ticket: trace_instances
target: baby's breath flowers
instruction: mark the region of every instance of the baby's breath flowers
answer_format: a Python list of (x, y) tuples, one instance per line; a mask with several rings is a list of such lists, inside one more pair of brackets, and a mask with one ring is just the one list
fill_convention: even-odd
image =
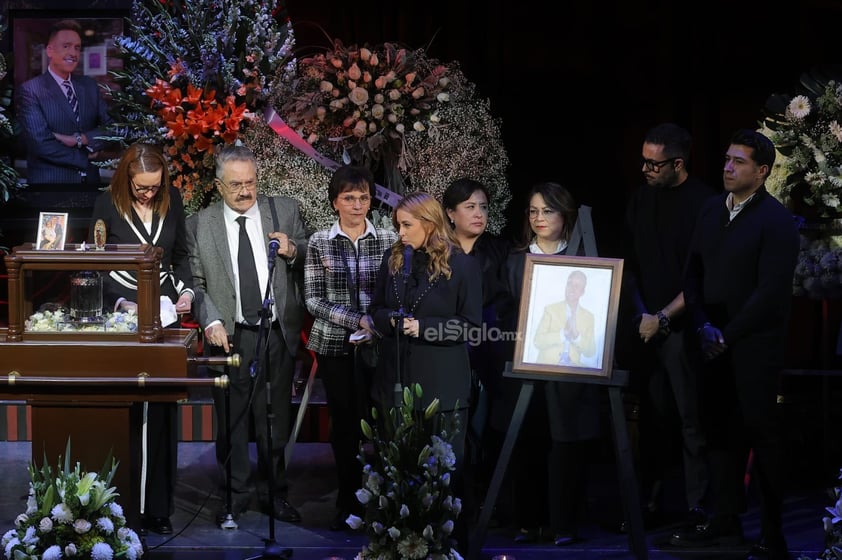
[(363, 487), (356, 492), (357, 499), (365, 507), (365, 519), (352, 515), (345, 521), (354, 529), (366, 527), (369, 542), (357, 556), (356, 560), (379, 559), (422, 559), (461, 560), (460, 554), (451, 548), (451, 537), (456, 519), (461, 512), (461, 499), (452, 495), (451, 474), (456, 469), (455, 458), (450, 442), (459, 428), (455, 415), (435, 434), (436, 424), (440, 419), (438, 399), (434, 399), (425, 409), (416, 408), (416, 400), (422, 397), (421, 385), (403, 388), (403, 403), (398, 409), (392, 408), (381, 419), (376, 410), (372, 410), (375, 426), (362, 419), (361, 424), (364, 436), (374, 447), (369, 463), (362, 445), (359, 457), (363, 465)]
[[(332, 94), (341, 90), (322, 84), (323, 69), (316, 71), (313, 64), (298, 64), (297, 71), (302, 76), (279, 85), (272, 103), (277, 113), (322, 155), (336, 162), (347, 162), (359, 156), (359, 152), (348, 147), (364, 142), (371, 162), (353, 161), (368, 165), (382, 185), (400, 194), (400, 186), (429, 193), (440, 200), (449, 182), (460, 177), (468, 177), (483, 183), (491, 196), (489, 212), (488, 231), (500, 234), (506, 222), (505, 211), (511, 197), (506, 174), (509, 162), (502, 136), (502, 123), (492, 115), (490, 101), (476, 95), (476, 86), (468, 80), (456, 62), (445, 64), (445, 91), (437, 92), (435, 104), (418, 111), (419, 127), (390, 116), (384, 105), (382, 115), (376, 103), (369, 109), (379, 128), (362, 138), (340, 128), (347, 116), (345, 109), (354, 105), (350, 100), (334, 114), (323, 104), (317, 109), (328, 88)], [(242, 140), (258, 155), (260, 190), (266, 194), (285, 194), (299, 200), (307, 227), (312, 230), (328, 228), (335, 220), (335, 215), (324, 194), (331, 172), (293, 147), (264, 124), (251, 123)], [(378, 215), (388, 223), (391, 209), (383, 205)], [(422, 52), (414, 51), (416, 60), (424, 60), (427, 68), (433, 63)], [(400, 146), (382, 140), (400, 136)], [(398, 148), (400, 152), (399, 162), (392, 161)], [(417, 102), (410, 94), (405, 101), (411, 104)], [(369, 104), (378, 97), (369, 91)], [(362, 72), (361, 81), (371, 86)], [(416, 73), (412, 83), (418, 82), (420, 73)], [(357, 122), (364, 118), (362, 109)], [(345, 115), (340, 123), (339, 114)]]

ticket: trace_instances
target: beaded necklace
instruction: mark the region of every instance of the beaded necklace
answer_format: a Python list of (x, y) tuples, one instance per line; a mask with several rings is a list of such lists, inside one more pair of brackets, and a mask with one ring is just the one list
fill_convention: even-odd
[[(409, 309), (405, 310), (408, 315), (412, 316), (421, 300), (425, 297), (438, 282), (441, 277), (441, 274), (437, 274), (432, 280), (430, 280), (428, 285), (417, 297)], [(393, 275), (393, 290), (399, 305), (399, 308), (404, 309), (403, 303), (397, 287), (396, 275)]]

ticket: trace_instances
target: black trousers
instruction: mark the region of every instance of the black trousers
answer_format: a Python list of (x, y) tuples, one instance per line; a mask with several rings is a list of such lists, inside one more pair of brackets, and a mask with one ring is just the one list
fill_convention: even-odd
[(689, 359), (684, 349), (684, 333), (670, 333), (652, 352), (650, 367), (640, 372), (644, 377), (644, 386), (640, 392), (640, 433), (641, 469), (646, 492), (651, 492), (656, 481), (663, 481), (668, 467), (679, 454), (675, 446), (680, 446), (685, 480), (685, 496), (687, 509), (705, 505), (708, 492), (709, 479), (706, 452), (706, 443), (699, 410), (699, 370)]
[[(225, 428), (226, 417), (225, 390), (214, 388), (214, 398), (218, 429), (216, 443), (217, 460), (224, 474), (226, 461), (231, 461), (231, 484), (233, 501), (245, 500), (255, 485), (261, 503), (268, 500), (268, 469), (272, 468), (275, 486), (274, 491), (275, 496), (286, 497), (288, 487), (284, 456), (284, 451), (290, 432), (291, 395), (294, 360), (286, 346), (281, 331), (276, 327), (268, 331), (267, 346), (262, 341), (254, 379), (250, 374), (258, 337), (258, 330), (236, 326), (234, 338), (234, 349), (242, 356), (239, 368), (228, 368), (230, 400), (231, 446), (227, 446)], [(252, 485), (252, 470), (249, 451), (250, 426), (254, 431), (257, 449), (258, 464), (256, 482)], [(272, 443), (268, 445), (267, 413), (270, 403), (272, 414)]]
[[(178, 443), (177, 420), (177, 405), (173, 403), (153, 403), (148, 403), (146, 422), (146, 473), (143, 514), (148, 518), (157, 517), (168, 517), (174, 513), (174, 493), (177, 468), (177, 447)], [(134, 414), (142, 417), (144, 403), (136, 403)]]
[(370, 419), (369, 389), (371, 376), (362, 364), (356, 364), (355, 354), (337, 356), (317, 355), (318, 373), (324, 384), (331, 423), (330, 441), (335, 460), (338, 488), (336, 505), (337, 509), (348, 512), (358, 512), (361, 508), (355, 494), (361, 487), (362, 479), (362, 464), (357, 458), (362, 437), (360, 422), (363, 418)]
[(705, 364), (703, 402), (705, 425), (708, 434), (711, 480), (716, 514), (736, 515), (746, 511), (746, 490), (744, 482), (749, 450), (754, 451), (751, 475), (760, 493), (762, 529), (765, 536), (773, 541), (782, 541), (782, 509), (785, 480), (784, 458), (785, 448), (781, 436), (779, 410), (776, 401), (779, 369), (753, 365), (751, 352), (745, 352), (737, 348), (710, 362)]

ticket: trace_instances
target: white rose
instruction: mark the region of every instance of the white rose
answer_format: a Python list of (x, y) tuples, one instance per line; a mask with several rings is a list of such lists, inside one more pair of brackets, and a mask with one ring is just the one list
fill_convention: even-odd
[(358, 106), (363, 105), (368, 102), (369, 98), (368, 91), (362, 88), (356, 87), (349, 92), (348, 97), (351, 102)]

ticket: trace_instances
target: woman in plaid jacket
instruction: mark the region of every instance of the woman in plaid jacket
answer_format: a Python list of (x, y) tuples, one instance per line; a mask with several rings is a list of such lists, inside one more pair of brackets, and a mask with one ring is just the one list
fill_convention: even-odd
[(383, 255), (397, 238), (394, 231), (375, 228), (367, 218), (375, 192), (374, 177), (367, 167), (345, 165), (333, 173), (328, 189), (329, 200), (339, 218), (331, 228), (314, 233), (309, 240), (305, 266), (305, 304), (314, 321), (306, 347), (317, 354), (318, 373), (324, 384), (331, 423), (331, 444), (335, 459), (338, 480), (337, 513), (330, 527), (334, 531), (347, 528), (345, 520), (350, 513), (361, 515), (361, 508), (354, 494), (360, 486), (362, 467), (356, 457), (361, 436), (360, 420), (368, 409), (374, 339), (379, 336), (367, 312), (371, 301), (377, 274)]

